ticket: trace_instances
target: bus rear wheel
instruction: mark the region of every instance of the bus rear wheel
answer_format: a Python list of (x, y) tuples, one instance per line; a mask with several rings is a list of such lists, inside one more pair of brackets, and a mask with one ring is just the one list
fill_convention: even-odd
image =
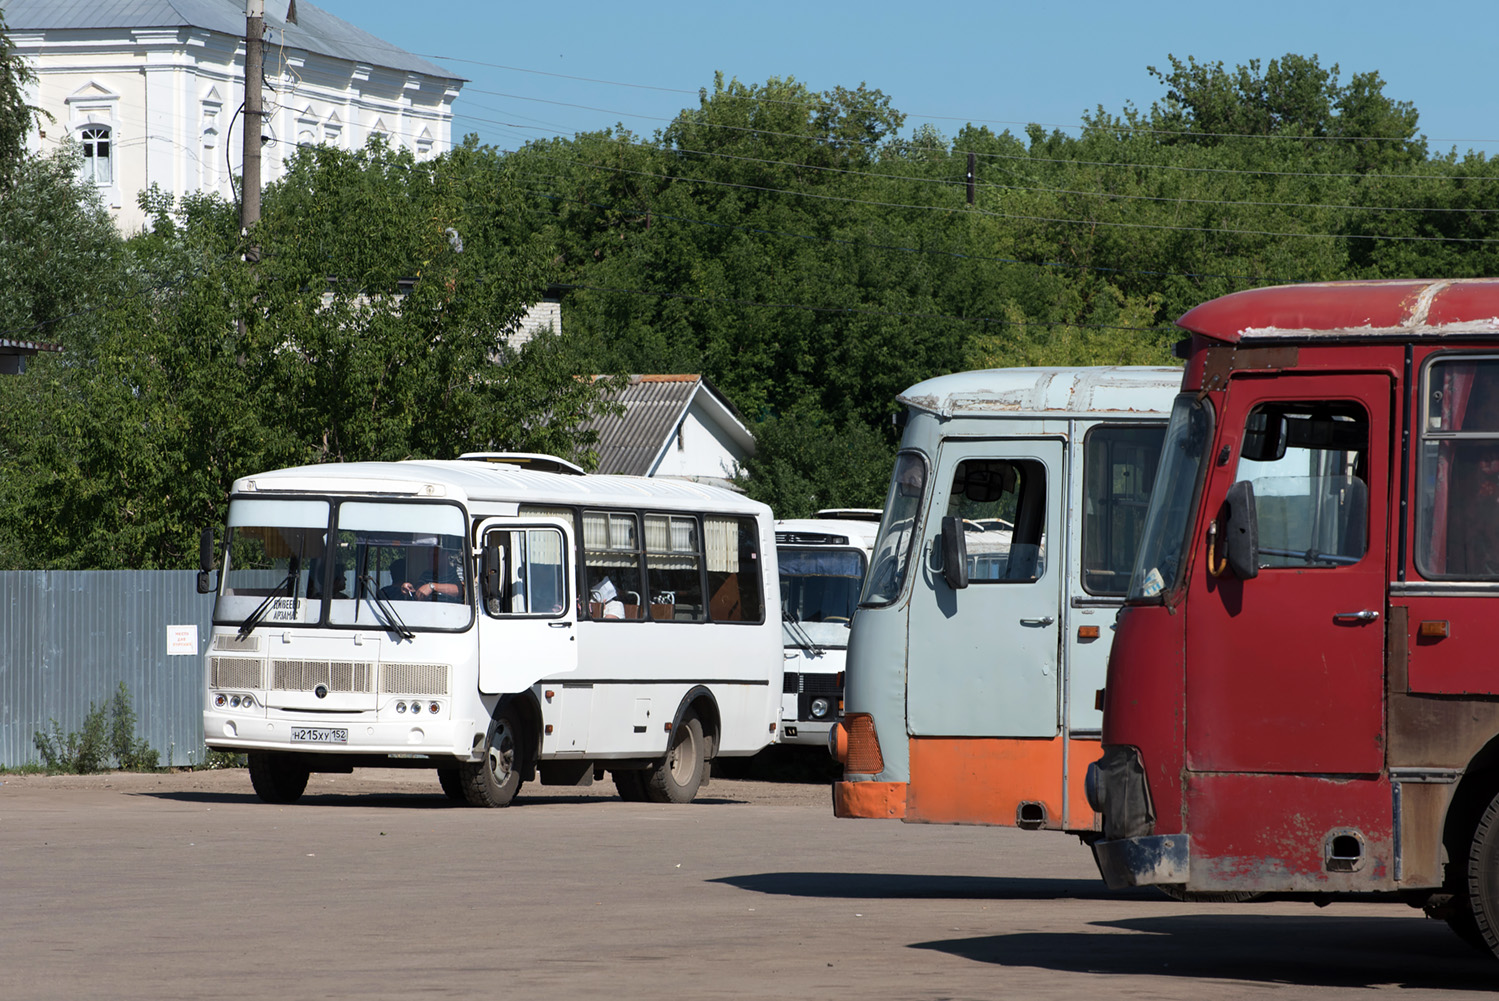
[(276, 804), (290, 804), (298, 800), (305, 790), (310, 774), (309, 769), (292, 756), (268, 752), (250, 752), (248, 756), (248, 768), (253, 788), (257, 794), (264, 802)]
[[(1489, 802), (1478, 822), (1471, 840), (1466, 873), (1466, 903), (1468, 914), (1448, 922), (1460, 936), (1476, 946), (1480, 943), (1495, 955), (1499, 957), (1499, 794)], [(1464, 901), (1453, 901), (1460, 906)]]
[(465, 799), (472, 806), (489, 808), (509, 806), (521, 785), (525, 759), (525, 743), (524, 728), (515, 709), (506, 703), (497, 710), (488, 729), (482, 761), (462, 763), (459, 767), (459, 775)]
[(688, 803), (693, 800), (703, 779), (706, 763), (706, 749), (702, 725), (696, 717), (688, 714), (673, 729), (666, 755), (660, 762), (647, 772), (644, 785), (646, 798), (650, 801), (661, 803)]

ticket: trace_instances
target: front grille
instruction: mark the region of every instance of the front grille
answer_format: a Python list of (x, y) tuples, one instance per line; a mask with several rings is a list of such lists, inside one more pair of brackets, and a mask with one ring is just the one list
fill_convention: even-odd
[(214, 636), (212, 650), (217, 651), (223, 651), (247, 653), (258, 653), (260, 649), (261, 637), (253, 635), (242, 637), (221, 634)]
[(384, 694), (427, 695), (447, 695), (449, 691), (449, 669), (448, 665), (426, 664), (384, 663), (381, 667), (381, 679), (380, 690)]
[(211, 657), (210, 662), (211, 673), (210, 687), (260, 690), (263, 686), (263, 662), (257, 659), (222, 657)]
[(783, 694), (806, 694), (826, 696), (837, 696), (841, 694), (842, 687), (839, 681), (840, 675), (835, 673), (807, 673), (785, 672), (783, 683)]
[(271, 664), (273, 681), (272, 688), (285, 691), (311, 691), (321, 684), (331, 692), (370, 694), (372, 690), (373, 664), (363, 662), (308, 661), (298, 660), (273, 660)]

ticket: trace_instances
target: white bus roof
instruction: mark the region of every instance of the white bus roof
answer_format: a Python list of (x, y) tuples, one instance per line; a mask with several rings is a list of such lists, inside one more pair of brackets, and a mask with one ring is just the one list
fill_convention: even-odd
[(842, 520), (824, 517), (819, 513), (819, 517), (804, 519), (785, 519), (776, 521), (775, 530), (779, 542), (782, 536), (788, 537), (783, 544), (792, 545), (811, 545), (826, 544), (817, 540), (821, 536), (842, 536), (848, 539), (848, 545), (868, 549), (872, 548), (879, 529), (879, 520), (853, 519)]
[(946, 418), (958, 416), (1040, 416), (1053, 417), (1114, 415), (1166, 416), (1182, 382), (1183, 370), (1169, 367), (1115, 366), (1111, 367), (991, 369), (950, 374), (919, 382), (896, 397), (902, 404)]
[(407, 460), (396, 462), (331, 463), (288, 468), (242, 477), (233, 482), (235, 494), (279, 493), (364, 494), (397, 497), (512, 502), (534, 504), (654, 507), (679, 510), (699, 508), (768, 515), (768, 506), (723, 488), (686, 481), (617, 475), (581, 475), (540, 471), (505, 463), (480, 460)]

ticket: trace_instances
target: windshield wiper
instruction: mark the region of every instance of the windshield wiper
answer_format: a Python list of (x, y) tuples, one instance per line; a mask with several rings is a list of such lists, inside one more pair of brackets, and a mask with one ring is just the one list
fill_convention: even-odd
[(793, 617), (783, 618), (783, 624), (791, 635), (796, 644), (804, 649), (813, 656), (821, 656), (825, 651), (824, 647), (816, 643), (800, 624), (800, 620)]
[(284, 588), (288, 597), (294, 597), (296, 580), (298, 575), (298, 568), (294, 565), (284, 581), (270, 592), (261, 603), (240, 625), (237, 636), (242, 639), (249, 635), (267, 612), (275, 600), (282, 596), (279, 592)]
[(375, 580), (366, 572), (360, 578), (361, 586), (367, 588), (373, 603), (384, 618), (382, 624), (390, 631), (394, 632), (404, 639), (414, 639), (415, 635), (398, 615), (393, 606), (380, 592)]

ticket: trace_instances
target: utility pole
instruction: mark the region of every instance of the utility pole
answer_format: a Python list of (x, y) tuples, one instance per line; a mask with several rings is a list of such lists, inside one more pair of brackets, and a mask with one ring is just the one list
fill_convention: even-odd
[[(264, 0), (246, 0), (244, 131), (242, 141), (242, 169), (241, 220), (242, 232), (246, 233), (260, 219), (261, 185), (261, 152), (263, 128), (262, 94), (263, 68)], [(250, 248), (246, 258), (253, 263), (258, 257), (258, 248)]]
[(967, 156), (966, 195), (967, 204), (972, 205), (975, 201), (976, 173), (976, 158), (974, 153), (970, 151)]

